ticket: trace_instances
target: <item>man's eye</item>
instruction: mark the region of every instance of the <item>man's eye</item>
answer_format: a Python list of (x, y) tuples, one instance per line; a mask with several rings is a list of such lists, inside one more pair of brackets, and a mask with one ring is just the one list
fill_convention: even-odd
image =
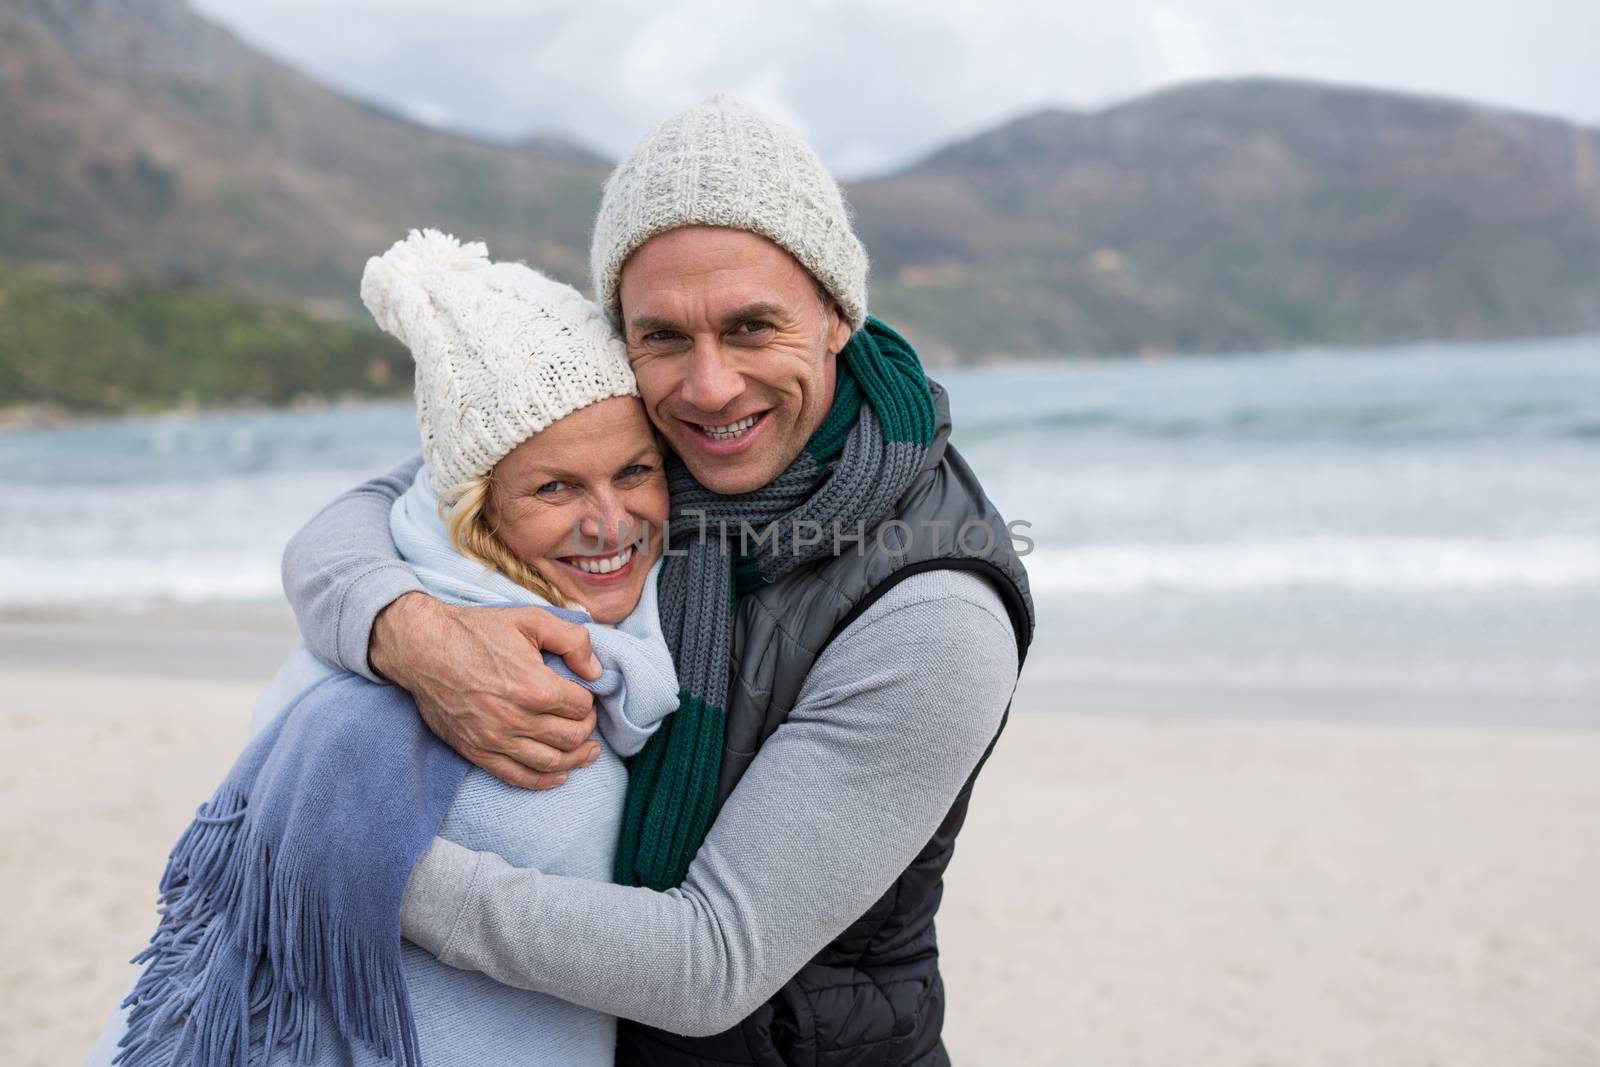
[(760, 335), (772, 331), (774, 328), (772, 324), (763, 320), (749, 320), (738, 324), (735, 328), (735, 333), (747, 337)]
[(675, 342), (681, 336), (672, 331), (664, 330), (657, 330), (646, 335), (643, 339), (645, 343), (652, 344), (669, 344)]

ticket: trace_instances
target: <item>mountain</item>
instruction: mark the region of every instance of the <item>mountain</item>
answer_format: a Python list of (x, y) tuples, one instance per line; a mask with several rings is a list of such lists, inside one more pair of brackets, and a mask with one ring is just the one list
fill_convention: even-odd
[(572, 282), (586, 277), (586, 236), (608, 164), (578, 146), (545, 137), (505, 147), (422, 126), (337, 93), (260, 54), (174, 0), (0, 0), (0, 259), (70, 263), (95, 272), (235, 287), (257, 292), (351, 303), (362, 263), (415, 226), (429, 225), (492, 239), (496, 255), (525, 258)]
[(1093, 114), (1045, 111), (944, 149), (898, 174), (852, 186), (850, 196), (874, 263), (872, 297), (877, 311), (910, 325), (926, 341), (963, 353), (1224, 351), (1303, 343), (1376, 343), (1419, 338), (1471, 339), (1600, 331), (1600, 132), (1556, 120), (1431, 98), (1278, 79), (1238, 79), (1182, 86)]
[[(1259, 77), (1188, 84), (1094, 113), (1042, 111), (938, 151), (912, 166), (847, 190), (873, 261), (872, 309), (905, 330), (933, 361), (1016, 355), (1248, 350), (1279, 346), (1527, 336), (1600, 331), (1600, 132), (1557, 120), (1428, 97)], [(182, 384), (166, 377), (161, 391), (90, 387), (115, 365), (117, 323), (184, 320), (202, 306), (206, 322), (231, 300), (259, 302), (261, 336), (246, 339), (258, 367), (275, 345), (314, 342), (317, 321), (368, 328), (354, 301), (362, 262), (416, 225), (487, 239), (496, 256), (524, 259), (582, 286), (589, 227), (609, 163), (574, 142), (549, 135), (501, 145), (418, 124), (334, 91), (257, 52), (176, 0), (0, 0), (0, 268), (0, 317), (0, 404), (110, 405), (121, 394), (156, 404)], [(272, 396), (325, 388), (396, 388), (403, 383), (403, 356), (342, 335), (271, 382)], [(51, 377), (78, 383), (66, 393), (26, 370), (41, 339), (71, 337), (73, 301), (91, 298), (100, 306), (95, 372)], [(129, 346), (159, 361), (168, 332), (130, 325)], [(225, 399), (260, 377), (217, 375), (197, 396)], [(304, 368), (358, 349), (372, 374)], [(29, 325), (33, 302), (6, 298), (6, 290), (49, 295), (50, 319)], [(76, 359), (69, 345), (50, 359)]]

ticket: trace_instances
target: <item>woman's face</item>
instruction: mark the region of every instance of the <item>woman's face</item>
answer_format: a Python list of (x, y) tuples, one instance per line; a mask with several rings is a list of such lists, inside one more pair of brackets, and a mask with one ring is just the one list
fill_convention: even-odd
[(668, 514), (668, 496), (662, 455), (641, 401), (631, 397), (615, 397), (581, 408), (525, 441), (495, 465), (487, 515), (507, 547), (570, 600), (582, 605), (599, 623), (616, 623), (629, 614), (637, 603), (649, 570), (661, 553), (661, 537)]

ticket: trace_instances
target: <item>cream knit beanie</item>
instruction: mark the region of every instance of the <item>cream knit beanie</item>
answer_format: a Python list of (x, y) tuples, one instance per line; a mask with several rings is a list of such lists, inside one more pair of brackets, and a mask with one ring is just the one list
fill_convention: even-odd
[(736, 228), (764, 236), (786, 250), (835, 297), (853, 328), (860, 328), (867, 315), (867, 254), (853, 231), (841, 189), (797, 131), (755, 111), (724, 93), (657, 125), (608, 178), (596, 221), (591, 250), (592, 281), (596, 298), (620, 330), (622, 323), (618, 294), (620, 273), (628, 257), (650, 238), (679, 227), (700, 225)]
[(432, 229), (417, 231), (366, 263), (360, 296), (380, 326), (408, 346), (416, 364), (415, 399), (425, 461), (441, 496), (483, 474), (526, 439), (574, 411), (609, 397), (639, 395), (624, 348), (598, 307), (572, 288), (517, 262), (490, 262), (483, 242), (464, 243)]

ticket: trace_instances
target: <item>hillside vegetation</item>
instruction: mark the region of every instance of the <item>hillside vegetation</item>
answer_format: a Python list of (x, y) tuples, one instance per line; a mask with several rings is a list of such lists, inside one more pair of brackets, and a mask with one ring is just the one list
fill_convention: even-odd
[(373, 328), (313, 318), (304, 311), (213, 288), (141, 284), (104, 285), (50, 277), (39, 272), (0, 268), (0, 395), (7, 405), (92, 414), (257, 402), (285, 404), (306, 396), (373, 396), (408, 391), (413, 371), (409, 354), (397, 342)]

